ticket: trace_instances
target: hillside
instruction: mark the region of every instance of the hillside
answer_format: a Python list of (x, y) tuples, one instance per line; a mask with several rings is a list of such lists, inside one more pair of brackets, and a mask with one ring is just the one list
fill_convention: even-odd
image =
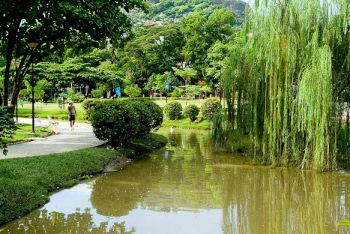
[(208, 15), (216, 9), (223, 8), (223, 7), (232, 10), (237, 20), (237, 24), (241, 24), (243, 22), (246, 4), (245, 2), (238, 0), (151, 0), (148, 2), (149, 8), (149, 13), (137, 12), (133, 12), (131, 15), (134, 21), (138, 23), (145, 24), (150, 24), (166, 22), (178, 22), (182, 18), (191, 13), (195, 11), (199, 11), (207, 15)]

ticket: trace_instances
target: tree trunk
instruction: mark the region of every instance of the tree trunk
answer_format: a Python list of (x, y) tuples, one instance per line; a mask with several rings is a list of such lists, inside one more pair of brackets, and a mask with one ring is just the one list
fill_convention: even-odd
[(2, 106), (8, 106), (9, 93), (9, 89), (10, 71), (11, 65), (13, 57), (13, 52), (15, 44), (14, 40), (15, 38), (15, 37), (11, 32), (8, 39), (8, 41), (6, 51), (6, 65), (4, 75), (3, 95), (2, 102)]
[(33, 61), (33, 56), (32, 54), (26, 63), (26, 61), (29, 52), (27, 52), (23, 57), (20, 64), (18, 69), (17, 69), (13, 87), (13, 91), (11, 99), (11, 104), (16, 106), (19, 94), (19, 93), (22, 87), (23, 81)]

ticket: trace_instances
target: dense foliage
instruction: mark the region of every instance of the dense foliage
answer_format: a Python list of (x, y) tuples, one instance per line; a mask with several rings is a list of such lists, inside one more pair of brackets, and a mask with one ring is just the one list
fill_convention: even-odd
[(89, 120), (91, 115), (92, 114), (95, 107), (99, 102), (101, 102), (100, 100), (96, 99), (88, 99), (84, 100), (81, 104), (81, 105), (84, 110), (84, 118), (87, 120)]
[(175, 101), (173, 102), (167, 103), (164, 107), (164, 111), (168, 119), (173, 120), (179, 119), (181, 117), (182, 113), (182, 107), (181, 103)]
[(240, 23), (244, 20), (244, 16), (246, 5), (245, 1), (233, 0), (175, 0), (177, 1), (169, 0), (148, 0), (150, 11), (146, 13), (137, 12), (137, 14), (133, 14), (133, 17), (137, 22), (146, 20), (146, 22), (158, 21), (163, 22), (175, 22), (193, 12), (201, 12), (206, 15), (210, 15), (214, 11), (221, 8), (226, 8), (232, 11), (238, 20), (237, 24)]
[[(15, 121), (13, 120), (13, 116), (8, 109), (9, 108), (0, 108), (0, 150), (4, 151), (3, 152), (3, 154), (7, 154), (6, 145), (4, 138), (11, 138), (13, 135), (16, 129), (17, 129), (15, 125)], [(1, 151), (0, 152), (1, 155)]]
[(193, 105), (187, 105), (184, 109), (184, 116), (189, 117), (192, 122), (195, 121), (200, 111), (199, 107), (196, 107), (198, 106), (191, 104)]
[(347, 119), (344, 127), (344, 110), (348, 111), (348, 95), (350, 63), (349, 10), (349, 1), (345, 0), (326, 2), (315, 0), (306, 1), (296, 0), (268, 1), (263, 3), (256, 1), (256, 9), (250, 12), (245, 23), (244, 30), (234, 39), (235, 45), (231, 50), (231, 57), (227, 61), (227, 67), (225, 73), (225, 90), (228, 103), (228, 120), (231, 124), (232, 130), (242, 132), (250, 132), (256, 160), (273, 165), (284, 165), (291, 164), (306, 168), (312, 168), (320, 170), (331, 170), (336, 168), (336, 157), (342, 152), (338, 152), (337, 134), (342, 128), (350, 126)]
[[(227, 55), (229, 38), (235, 33), (235, 19), (231, 11), (223, 9), (218, 9), (207, 15), (199, 12), (190, 13), (187, 17), (180, 20), (178, 24), (151, 25), (139, 28), (135, 32), (135, 38), (116, 51), (116, 65), (120, 67), (119, 71), (124, 80), (124, 85), (133, 87), (136, 83), (141, 90), (143, 94), (152, 95), (155, 93), (162, 95), (166, 92), (171, 93), (181, 86), (196, 85), (199, 91), (204, 87), (208, 87), (203, 91), (198, 92), (197, 97), (202, 93), (207, 94), (219, 88), (220, 84), (223, 61)], [(169, 90), (165, 90), (165, 82), (169, 83)], [(185, 96), (189, 96), (187, 91), (181, 93)]]
[(208, 99), (202, 104), (201, 109), (202, 114), (205, 119), (211, 120), (215, 117), (214, 116), (220, 113), (222, 108), (221, 104), (219, 100), (215, 98), (210, 98), (212, 99)]
[[(10, 85), (13, 85), (12, 96), (12, 105), (15, 105), (24, 79), (28, 71), (30, 66), (34, 61), (34, 55), (36, 60), (46, 57), (53, 52), (61, 49), (70, 44), (77, 48), (79, 44), (86, 43), (83, 47), (90, 45), (98, 46), (107, 44), (107, 38), (116, 45), (127, 38), (131, 24), (126, 13), (131, 9), (138, 7), (144, 8), (144, 2), (140, 0), (121, 1), (109, 0), (101, 0), (97, 5), (95, 0), (80, 1), (32, 0), (24, 1), (14, 0), (0, 1), (0, 42), (2, 54), (5, 59), (5, 63), (3, 87), (2, 105), (7, 106), (9, 97)], [(14, 73), (12, 83), (10, 79), (13, 72)]]
[(127, 99), (121, 100), (115, 100), (98, 102), (93, 109), (91, 115), (90, 115), (93, 128), (96, 137), (102, 140), (106, 140), (113, 146), (119, 146), (126, 143), (130, 139), (136, 137), (142, 137), (150, 133), (151, 129), (154, 128), (160, 127), (162, 122), (163, 114), (160, 107), (155, 104), (148, 103), (147, 101), (131, 100)]

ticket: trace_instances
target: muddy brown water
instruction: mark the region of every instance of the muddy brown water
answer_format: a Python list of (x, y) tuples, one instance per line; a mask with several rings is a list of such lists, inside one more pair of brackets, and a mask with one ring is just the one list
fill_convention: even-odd
[(133, 163), (119, 172), (107, 174), (52, 195), (48, 204), (26, 216), (0, 228), (0, 233), (116, 233), (177, 234), (188, 233), (192, 234), (239, 233), (350, 233), (350, 227), (336, 225), (341, 221), (350, 220), (350, 173), (329, 173), (323, 174), (289, 168), (272, 169), (268, 167), (252, 166), (246, 157), (222, 152), (210, 143), (207, 132), (201, 131), (176, 129), (172, 135), (168, 129), (161, 129), (160, 132), (168, 137), (173, 144), (151, 154), (149, 158)]

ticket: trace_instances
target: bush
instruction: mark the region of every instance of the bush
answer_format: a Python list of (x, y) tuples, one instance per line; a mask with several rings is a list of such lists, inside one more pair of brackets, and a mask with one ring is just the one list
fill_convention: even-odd
[(156, 104), (152, 102), (144, 100), (124, 100), (124, 102), (126, 102), (137, 112), (139, 124), (139, 128), (136, 134), (138, 136), (143, 136), (148, 134), (151, 130), (160, 126), (163, 120), (163, 113), (161, 108)]
[(98, 89), (93, 89), (91, 92), (92, 97), (95, 98), (99, 98), (103, 97), (104, 92), (102, 91), (104, 90)]
[(100, 102), (94, 107), (90, 116), (96, 137), (102, 140), (108, 140), (112, 146), (118, 146), (125, 143), (131, 138), (144, 136), (150, 133), (151, 129), (158, 127), (161, 125), (163, 118), (163, 114), (161, 108), (155, 104), (148, 101), (140, 100), (113, 100)]
[(141, 89), (137, 86), (139, 85), (134, 84), (136, 85), (131, 85), (125, 88), (124, 92), (129, 96), (127, 97), (131, 97), (132, 98), (141, 96)]
[(187, 117), (189, 117), (192, 122), (195, 121), (200, 111), (200, 109), (195, 105), (189, 105), (185, 107), (184, 111), (184, 115)]
[(168, 103), (164, 106), (164, 110), (167, 117), (171, 120), (175, 120), (181, 117), (182, 109), (182, 107), (180, 103), (175, 101), (173, 102)]
[(75, 91), (71, 88), (67, 88), (67, 98), (71, 101), (79, 103), (83, 101), (85, 98), (86, 97), (82, 94), (78, 92), (73, 92)]
[[(4, 140), (4, 138), (12, 138), (13, 135), (17, 128), (13, 119), (13, 107), (11, 106), (12, 107), (7, 107), (1, 108), (0, 106), (0, 150), (3, 150), (4, 155), (5, 154), (7, 153), (6, 144)], [(1, 151), (0, 153), (1, 155)]]
[(204, 118), (209, 120), (211, 121), (216, 114), (220, 113), (222, 107), (220, 102), (219, 100), (215, 98), (210, 98), (212, 99), (208, 99), (202, 104), (201, 109), (201, 111), (203, 115)]
[(149, 101), (148, 101), (144, 103), (150, 111), (151, 113), (151, 120), (152, 118), (151, 124), (151, 128), (154, 129), (158, 128), (162, 125), (163, 121), (163, 112), (162, 108), (153, 102)]
[(175, 90), (171, 93), (171, 97), (181, 97), (182, 95), (182, 91), (179, 89), (178, 88), (174, 89)]
[(136, 111), (128, 106), (127, 102), (119, 100), (115, 100), (111, 101), (99, 102), (94, 108), (90, 116), (94, 132), (97, 138), (101, 140), (107, 140), (113, 145), (118, 145), (125, 142), (132, 137), (136, 136), (139, 129), (139, 124), (138, 115)]
[(95, 99), (87, 99), (83, 101), (81, 105), (84, 110), (84, 118), (87, 120), (89, 120), (91, 114), (94, 109), (94, 108), (98, 103), (102, 101), (103, 100)]

